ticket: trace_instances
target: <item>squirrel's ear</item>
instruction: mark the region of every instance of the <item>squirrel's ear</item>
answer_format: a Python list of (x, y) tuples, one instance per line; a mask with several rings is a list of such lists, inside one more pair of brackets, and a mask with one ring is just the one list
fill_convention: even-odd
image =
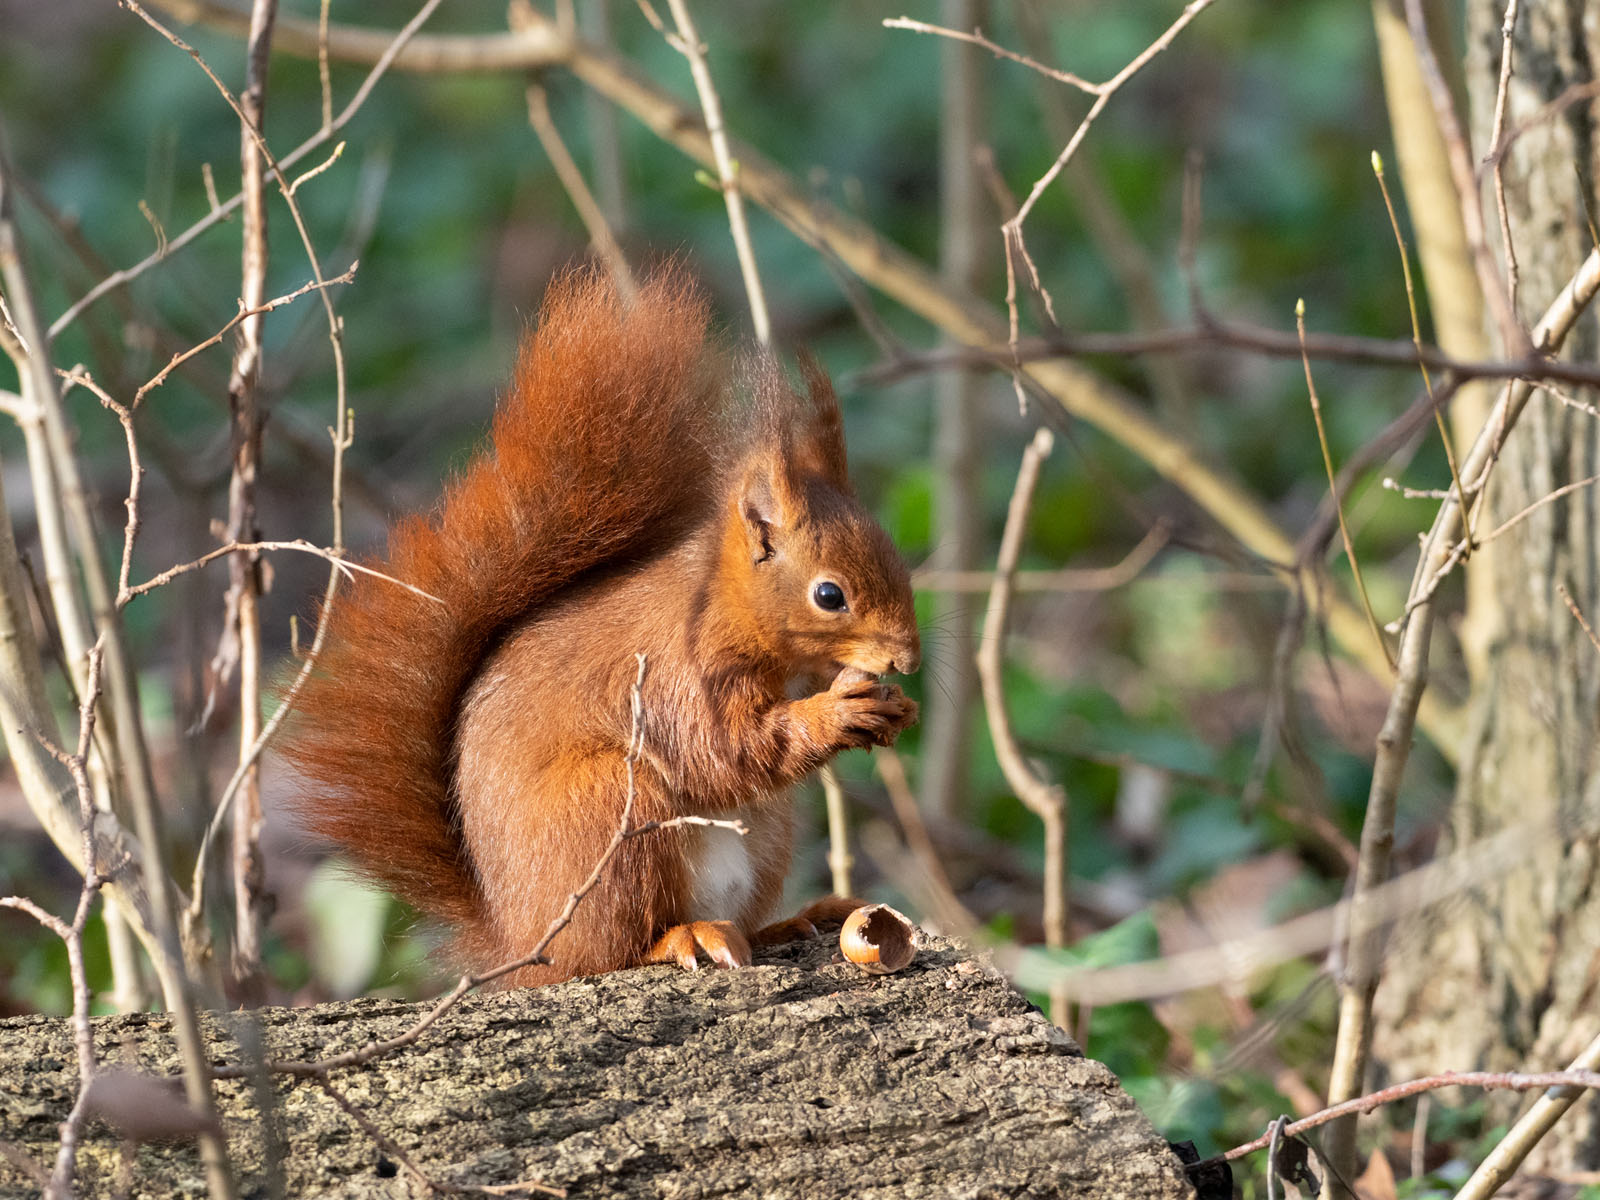
[(771, 558), (774, 553), (774, 534), (791, 523), (793, 506), (790, 480), (781, 459), (763, 455), (754, 460), (746, 470), (735, 498), (736, 516), (743, 524), (753, 561), (758, 563)]
[(800, 456), (806, 465), (847, 495), (852, 493), (848, 473), (842, 417), (834, 388), (819, 360), (808, 351), (802, 350), (797, 354), (798, 365), (807, 388), (811, 417), (801, 439)]

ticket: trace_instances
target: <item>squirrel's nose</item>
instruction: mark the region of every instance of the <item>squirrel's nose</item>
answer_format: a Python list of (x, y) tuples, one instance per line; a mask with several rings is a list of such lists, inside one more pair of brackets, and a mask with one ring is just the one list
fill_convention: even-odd
[(900, 650), (890, 662), (886, 674), (909, 674), (917, 672), (920, 662), (920, 647), (913, 645)]

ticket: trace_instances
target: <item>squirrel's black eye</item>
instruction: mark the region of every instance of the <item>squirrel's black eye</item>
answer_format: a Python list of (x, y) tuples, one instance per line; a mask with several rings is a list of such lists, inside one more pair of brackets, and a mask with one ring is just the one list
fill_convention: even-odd
[(846, 598), (840, 586), (832, 581), (825, 580), (816, 584), (811, 597), (818, 608), (831, 612), (843, 611), (846, 607)]

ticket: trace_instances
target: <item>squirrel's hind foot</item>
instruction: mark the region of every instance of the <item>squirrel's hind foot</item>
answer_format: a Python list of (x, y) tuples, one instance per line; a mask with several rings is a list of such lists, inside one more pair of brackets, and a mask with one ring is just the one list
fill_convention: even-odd
[(752, 945), (763, 946), (778, 945), (819, 936), (819, 927), (835, 929), (841, 926), (852, 912), (867, 903), (857, 898), (828, 895), (806, 905), (793, 917), (767, 925), (753, 934), (751, 939)]

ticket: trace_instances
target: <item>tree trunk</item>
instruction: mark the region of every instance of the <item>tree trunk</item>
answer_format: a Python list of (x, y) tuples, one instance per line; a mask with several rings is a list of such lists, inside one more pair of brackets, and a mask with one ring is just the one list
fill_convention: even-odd
[[(1535, 1070), (1564, 1066), (1600, 1029), (1600, 875), (1596, 865), (1600, 778), (1596, 733), (1600, 702), (1600, 657), (1560, 595), (1563, 588), (1593, 623), (1600, 615), (1600, 530), (1595, 489), (1585, 486), (1544, 506), (1477, 555), (1472, 567), (1490, 576), (1487, 652), (1482, 677), (1476, 680), (1448, 843), (1462, 847), (1517, 821), (1539, 821), (1550, 834), (1530, 863), (1519, 864), (1440, 916), (1430, 929), (1391, 957), (1395, 975), (1383, 1003), (1388, 1027), (1380, 1050), (1395, 1075), (1474, 1067)], [(1593, 101), (1585, 99), (1522, 136), (1505, 161), (1506, 200), (1520, 272), (1519, 315), (1531, 325), (1564, 284), (1593, 245), (1586, 211), (1596, 212)], [(1600, 422), (1543, 391), (1532, 400), (1508, 443), (1489, 490), (1491, 512), (1475, 526), (1484, 533), (1564, 485), (1600, 472)], [(1524, 0), (1517, 26), (1505, 128), (1514, 129), (1571, 85), (1593, 82), (1600, 27), (1584, 18), (1585, 0)], [(1468, 60), (1475, 162), (1489, 149), (1500, 62), (1505, 0), (1468, 0)], [(1541, 1150), (1543, 1163), (1600, 1167), (1600, 1124), (1593, 1100), (1585, 1100), (1565, 1119)], [(1592, 314), (1572, 333), (1566, 354), (1592, 362), (1597, 342)], [(1506, 1098), (1501, 1115), (1519, 1102)], [(1486, 218), (1495, 224), (1492, 196)]]
[[(219, 1104), (244, 1196), (423, 1196), (393, 1151), (396, 1145), (436, 1182), (481, 1186), (537, 1179), (580, 1196), (727, 1196), (800, 1197), (1019, 1196), (1186, 1200), (1194, 1195), (1179, 1161), (1103, 1065), (1089, 1060), (999, 975), (946, 941), (933, 939), (904, 973), (876, 978), (834, 958), (835, 941), (816, 939), (764, 952), (755, 967), (732, 971), (647, 968), (466, 1000), (410, 1047), (333, 1077), (339, 1092), (394, 1145), (382, 1147), (311, 1080), (280, 1074), (263, 1088), (246, 1081), (219, 1083)], [(69, 1022), (30, 1016), (0, 1022), (0, 1137), (47, 1163), (76, 1086)], [(269, 1057), (303, 1060), (334, 1054), (404, 1031), (428, 1006), (360, 999), (346, 1004), (214, 1016), (206, 1023), (212, 1063), (238, 1063), (254, 1022)], [(96, 1049), (108, 1064), (164, 1074), (177, 1068), (166, 1016), (138, 1014), (95, 1021)], [(134, 1197), (193, 1195), (203, 1190), (198, 1158), (183, 1145), (149, 1143), (136, 1149)], [(83, 1195), (110, 1193), (120, 1151), (115, 1135), (92, 1120), (78, 1162)], [(0, 1157), (0, 1197), (29, 1194), (22, 1175)], [(270, 1094), (280, 1146), (268, 1151), (257, 1097)]]

